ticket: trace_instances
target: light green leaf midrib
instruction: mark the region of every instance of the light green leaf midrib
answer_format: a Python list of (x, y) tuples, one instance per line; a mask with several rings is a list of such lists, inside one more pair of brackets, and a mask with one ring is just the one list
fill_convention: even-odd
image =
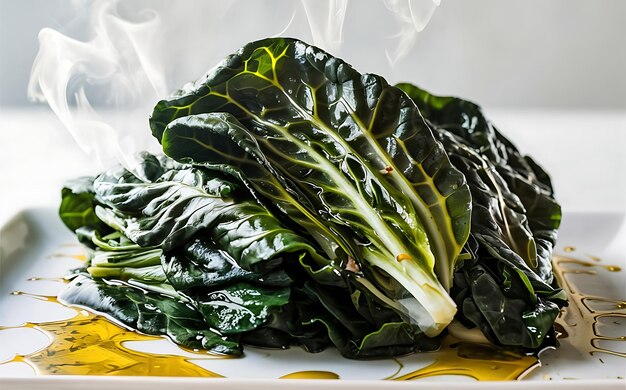
[[(388, 237), (394, 237), (395, 235), (390, 228), (386, 226), (380, 215), (370, 207), (353, 187), (352, 184), (337, 172), (337, 168), (317, 152), (309, 148), (300, 140), (290, 134), (285, 128), (264, 120), (228, 96), (219, 94), (218, 96), (223, 98), (235, 105), (258, 122), (273, 129), (301, 148), (309, 151), (309, 153), (313, 158), (339, 187), (344, 189), (348, 198), (352, 201), (356, 208), (364, 211), (364, 219), (372, 224), (377, 235), (386, 247), (390, 248), (396, 256), (404, 253), (409, 254), (414, 252), (409, 250), (398, 242), (391, 241)], [(395, 262), (395, 258), (389, 260)]]

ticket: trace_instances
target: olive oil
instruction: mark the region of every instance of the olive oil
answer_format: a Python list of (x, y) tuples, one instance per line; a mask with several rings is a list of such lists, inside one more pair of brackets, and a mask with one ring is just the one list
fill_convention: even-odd
[(32, 277), (26, 280), (31, 281), (50, 281), (54, 282), (65, 283), (65, 284), (69, 283), (69, 280), (65, 278), (45, 277)]
[[(556, 263), (556, 268), (560, 267), (564, 267), (568, 264), (573, 264), (589, 268), (594, 267), (601, 267), (605, 269), (610, 272), (618, 272), (622, 270), (621, 267), (614, 265), (604, 265), (596, 263), (593, 263), (585, 261), (567, 257), (559, 256), (555, 256), (552, 264)], [(575, 272), (575, 270), (571, 269), (566, 269), (565, 273)], [(594, 274), (595, 272), (590, 273)]]
[(299, 372), (294, 372), (280, 377), (280, 379), (340, 379), (339, 375), (333, 372), (327, 371), (297, 371)]
[[(222, 375), (197, 366), (183, 356), (153, 354), (135, 351), (124, 346), (124, 342), (158, 340), (162, 337), (145, 335), (123, 328), (103, 316), (91, 314), (84, 310), (76, 310), (76, 316), (67, 320), (33, 323), (28, 323), (15, 327), (0, 327), (0, 331), (4, 329), (19, 328), (32, 328), (45, 333), (50, 339), (50, 344), (39, 351), (25, 355), (18, 355), (7, 361), (0, 363), (21, 362), (28, 364), (38, 375), (61, 375), (186, 376), (221, 377)], [(410, 380), (439, 375), (465, 375), (481, 380), (500, 380), (515, 379), (539, 364), (537, 357), (520, 355), (506, 349), (488, 345), (459, 342), (449, 336), (439, 352), (435, 352), (436, 360), (433, 364), (411, 373), (387, 378), (395, 380)], [(294, 372), (281, 377), (281, 379), (339, 379), (339, 375), (333, 372), (312, 370)], [(14, 295), (26, 295), (33, 298), (60, 304), (54, 296), (44, 296), (15, 291)], [(199, 359), (218, 358), (223, 356), (207, 355), (199, 355)]]
[(389, 378), (395, 380), (412, 380), (441, 375), (459, 375), (468, 376), (481, 381), (498, 381), (519, 379), (533, 369), (540, 366), (537, 356), (527, 356), (506, 348), (486, 344), (459, 342), (449, 335), (444, 339), (444, 343), (439, 351), (431, 353), (436, 358), (433, 363), (416, 371), (397, 377)]
[(56, 253), (49, 256), (47, 257), (52, 258), (71, 258), (82, 262), (86, 262), (87, 261), (87, 257), (85, 253), (70, 254), (66, 253)]
[[(142, 341), (159, 340), (163, 337), (144, 335), (124, 328), (114, 323), (103, 316), (91, 314), (84, 310), (76, 310), (76, 316), (67, 320), (33, 323), (29, 322), (16, 327), (0, 327), (0, 331), (7, 329), (30, 328), (45, 333), (49, 338), (51, 343), (42, 349), (26, 355), (17, 355), (1, 364), (20, 362), (27, 364), (39, 375), (104, 375), (127, 376), (184, 376), (223, 377), (218, 374), (204, 369), (189, 361), (193, 359), (180, 356), (145, 353), (127, 348), (123, 343), (131, 341)], [(45, 301), (58, 303), (55, 296), (42, 296), (14, 291), (13, 295), (26, 295)], [(218, 355), (198, 354), (198, 359), (222, 358)]]
[[(609, 341), (626, 341), (626, 336), (610, 337), (599, 332), (599, 321), (604, 318), (615, 319), (626, 318), (626, 300), (602, 297), (585, 294), (567, 276), (571, 274), (583, 274), (594, 275), (598, 272), (594, 268), (602, 268), (610, 272), (621, 272), (621, 267), (587, 262), (563, 256), (555, 256), (553, 260), (553, 267), (555, 275), (559, 283), (568, 293), (569, 306), (563, 309), (556, 323), (558, 329), (561, 333), (561, 338), (567, 338), (579, 351), (592, 355), (603, 353), (622, 357), (626, 357), (626, 353), (613, 350), (605, 346), (600, 346), (599, 342), (604, 340)], [(582, 269), (578, 267), (571, 267), (572, 264), (591, 269)]]

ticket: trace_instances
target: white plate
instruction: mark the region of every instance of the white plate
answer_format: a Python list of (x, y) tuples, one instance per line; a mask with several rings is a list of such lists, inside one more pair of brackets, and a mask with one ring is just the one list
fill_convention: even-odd
[[(602, 353), (590, 355), (576, 347), (579, 341), (566, 338), (558, 350), (545, 352), (542, 358), (543, 366), (534, 370), (520, 382), (490, 382), (472, 383), (472, 378), (461, 376), (430, 377), (418, 381), (404, 382), (379, 381), (394, 374), (400, 375), (416, 370), (433, 362), (433, 357), (427, 354), (418, 354), (401, 359), (402, 369), (395, 360), (354, 361), (343, 358), (332, 348), (318, 354), (309, 354), (296, 347), (283, 352), (245, 348), (246, 356), (241, 359), (208, 360), (196, 361), (198, 365), (227, 377), (227, 379), (185, 378), (66, 376), (35, 376), (31, 368), (23, 363), (0, 364), (0, 385), (7, 385), (11, 388), (26, 388), (40, 384), (56, 388), (116, 388), (122, 383), (138, 389), (164, 389), (180, 384), (192, 388), (210, 386), (228, 389), (258, 388), (317, 387), (322, 382), (314, 380), (287, 381), (275, 379), (289, 373), (306, 370), (332, 371), (345, 380), (323, 382), (324, 386), (355, 389), (411, 387), (416, 388), (498, 388), (507, 389), (531, 384), (540, 388), (587, 388), (592, 385), (604, 389), (624, 389), (626, 359)], [(58, 281), (27, 281), (31, 277), (52, 278), (61, 276), (70, 268), (81, 265), (69, 255), (81, 253), (73, 236), (61, 223), (52, 208), (23, 210), (0, 230), (0, 326), (19, 325), (25, 322), (36, 322), (66, 319), (75, 315), (75, 311), (56, 304), (18, 295), (10, 295), (14, 290), (43, 295), (55, 295), (62, 286)], [(574, 246), (577, 250), (566, 255), (591, 261), (590, 254), (603, 260), (593, 264), (626, 266), (624, 233), (626, 228), (624, 214), (572, 214), (567, 216), (560, 231), (560, 238), (557, 253), (564, 254), (564, 246)], [(39, 332), (32, 329), (0, 330), (0, 361), (9, 359), (16, 354), (28, 354), (45, 346), (49, 340)], [(624, 272), (610, 272), (599, 266), (595, 266), (596, 275), (581, 275), (576, 284), (584, 287), (585, 293), (624, 300)], [(133, 349), (149, 352), (187, 355), (167, 340), (134, 343)], [(624, 322), (619, 322), (604, 328), (602, 332), (613, 335), (624, 335)], [(623, 351), (625, 342), (612, 342), (611, 349)]]

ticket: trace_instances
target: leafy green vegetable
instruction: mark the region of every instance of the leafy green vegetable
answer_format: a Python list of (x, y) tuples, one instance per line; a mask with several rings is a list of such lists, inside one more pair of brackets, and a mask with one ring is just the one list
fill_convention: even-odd
[[(500, 201), (501, 206), (506, 208), (502, 216), (502, 222), (508, 245), (516, 251), (532, 269), (537, 270), (548, 284), (552, 281), (551, 264), (552, 249), (556, 240), (556, 231), (560, 225), (561, 215), (560, 207), (555, 200), (550, 178), (544, 170), (528, 156), (522, 156), (512, 143), (496, 130), (484, 116), (479, 106), (473, 103), (459, 98), (434, 96), (423, 90), (409, 84), (401, 84), (397, 86), (404, 90), (416, 103), (429, 123), (440, 129), (442, 128), (455, 135), (460, 141), (489, 162), (497, 173), (495, 178), (489, 181), (500, 180), (505, 182), (509, 189), (502, 192), (500, 196), (507, 198)], [(510, 213), (516, 214), (510, 223), (506, 219)], [(506, 229), (505, 224), (518, 229)]]
[(59, 294), (59, 299), (65, 303), (87, 307), (112, 317), (125, 325), (147, 334), (158, 335), (166, 335), (177, 343), (192, 349), (204, 349), (216, 353), (234, 355), (241, 355), (241, 348), (237, 341), (224, 336), (209, 328), (200, 313), (187, 304), (167, 296), (143, 291), (125, 284), (108, 284), (104, 282), (97, 282), (83, 276), (78, 276)]
[(412, 85), (402, 84), (401, 88), (413, 98), (431, 124), (454, 164), (466, 177), (471, 188), (473, 206), (472, 233), (479, 244), (474, 261), (466, 262), (455, 277), (456, 297), (461, 316), (480, 328), (492, 341), (506, 345), (516, 345), (528, 348), (539, 348), (552, 329), (555, 318), (566, 300), (564, 292), (552, 283), (551, 256), (560, 219), (560, 208), (554, 199), (547, 175), (535, 164), (533, 169), (507, 139), (498, 133), (484, 117), (478, 106), (457, 98), (434, 96)]
[(265, 323), (272, 311), (277, 309), (289, 302), (290, 291), (288, 287), (280, 288), (268, 288), (253, 286), (244, 282), (240, 282), (206, 293), (200, 292), (191, 295), (200, 311), (204, 316), (209, 325), (219, 330), (225, 334), (235, 334), (252, 330)]
[(74, 279), (59, 296), (63, 302), (90, 308), (144, 333), (166, 335), (180, 345), (240, 356), (242, 344), (281, 349), (299, 344), (312, 353), (333, 345), (347, 358), (360, 359), (395, 356), (437, 349), (446, 327), (454, 317), (467, 326), (479, 328), (492, 343), (535, 350), (553, 342), (553, 321), (566, 298), (553, 279), (550, 260), (561, 215), (547, 173), (531, 159), (524, 156), (484, 118), (479, 107), (462, 99), (435, 96), (409, 84), (390, 86), (381, 76), (357, 73), (348, 63), (295, 39), (273, 38), (248, 44), (198, 81), (157, 104), (150, 119), (151, 132), (161, 142), (165, 156), (140, 153), (132, 170), (118, 165), (94, 178), (79, 178), (63, 188), (59, 217), (90, 250), (86, 266), (73, 272)]
[[(122, 167), (114, 168), (95, 178), (94, 186), (98, 200), (107, 207), (96, 207), (96, 214), (109, 225), (123, 232), (129, 239), (143, 247), (158, 247), (166, 251), (182, 245), (198, 232), (202, 230), (215, 241), (217, 248), (228, 252), (243, 269), (250, 271), (274, 268), (286, 259), (304, 256), (311, 259), (311, 264), (321, 267), (330, 266), (330, 262), (319, 255), (309, 243), (284, 226), (265, 208), (257, 203), (245, 193), (238, 195), (234, 192), (237, 185), (221, 177), (190, 166), (179, 166), (175, 169), (164, 170), (154, 181), (147, 181)], [(140, 166), (159, 164), (155, 156), (145, 154)], [(168, 161), (160, 164), (167, 169)]]
[(400, 356), (419, 351), (432, 351), (439, 347), (438, 340), (425, 337), (424, 333), (416, 326), (400, 320), (400, 318), (385, 314), (386, 320), (382, 322), (369, 323), (357, 313), (351, 312), (349, 303), (342, 300), (342, 296), (326, 289), (321, 289), (308, 283), (303, 290), (314, 301), (319, 303), (329, 311), (307, 311), (302, 321), (306, 324), (322, 324), (327, 330), (330, 339), (343, 356), (356, 359), (372, 358), (382, 356)]
[(61, 192), (62, 200), (59, 209), (59, 215), (64, 224), (72, 231), (85, 226), (89, 226), (98, 229), (102, 229), (107, 227), (98, 218), (95, 214), (94, 207), (94, 197), (93, 182), (94, 178), (85, 176), (67, 182)]
[(142, 247), (131, 241), (120, 232), (115, 232), (102, 237), (98, 231), (91, 227), (84, 226), (76, 230), (77, 235), (81, 238), (81, 242), (89, 244), (94, 250), (90, 252), (89, 265), (85, 270), (92, 276), (98, 278), (113, 278), (121, 280), (134, 279), (149, 283), (156, 284), (165, 282), (166, 278), (159, 261), (163, 252), (159, 247)]
[[(405, 316), (431, 335), (437, 335), (451, 320), (455, 310), (447, 295), (455, 263), (469, 232), (470, 194), (463, 176), (450, 163), (441, 145), (436, 141), (414, 105), (401, 91), (389, 85), (380, 76), (359, 74), (346, 63), (302, 42), (288, 39), (268, 39), (247, 45), (194, 85), (157, 104), (151, 119), (153, 134), (163, 143), (165, 152), (178, 159), (188, 158), (192, 161), (239, 165), (204, 141), (213, 135), (225, 137), (242, 149), (267, 170), (313, 214), (318, 214), (340, 234), (346, 230), (350, 236), (340, 241), (359, 244), (360, 251), (350, 251), (349, 256), (369, 264), (372, 273), (379, 269), (399, 283), (385, 292), (401, 305)], [(189, 143), (207, 147), (204, 151), (194, 148), (191, 154), (187, 147)], [(258, 179), (249, 182), (258, 185)]]
[(235, 282), (246, 282), (275, 287), (287, 287), (294, 281), (282, 268), (266, 274), (248, 271), (241, 268), (227, 252), (216, 248), (215, 244), (203, 239), (196, 239), (191, 241), (182, 248), (168, 253), (161, 257), (162, 267), (170, 284), (178, 291), (182, 291), (197, 287), (216, 287)]
[[(294, 222), (294, 228), (311, 235), (331, 259), (346, 260), (346, 254), (357, 249), (349, 249), (355, 245), (345, 241), (337, 232), (338, 227), (329, 227), (318, 214), (309, 211), (312, 205), (304, 206), (309, 202), (304, 198), (283, 185), (284, 178), (274, 177), (264, 164), (259, 164), (254, 158), (232, 141), (228, 135), (215, 132), (185, 134), (187, 129), (183, 127), (180, 132), (167, 131), (162, 140), (164, 151), (170, 156), (178, 160), (187, 161), (206, 168), (222, 172), (235, 177), (240, 181), (245, 184), (258, 201), (274, 208), (285, 217)], [(239, 126), (237, 121), (226, 115), (215, 114), (215, 122), (218, 127), (221, 120), (232, 121), (232, 126)], [(228, 132), (228, 127), (220, 127), (221, 131)], [(214, 161), (223, 163), (212, 163), (208, 161)]]

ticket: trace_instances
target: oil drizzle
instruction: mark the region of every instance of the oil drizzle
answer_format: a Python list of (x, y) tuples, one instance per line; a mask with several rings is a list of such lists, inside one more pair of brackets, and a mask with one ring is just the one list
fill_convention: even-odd
[[(126, 347), (124, 343), (130, 341), (143, 341), (162, 340), (162, 337), (141, 334), (121, 327), (102, 316), (92, 314), (84, 310), (77, 311), (75, 316), (66, 320), (34, 323), (30, 322), (17, 326), (0, 327), (0, 331), (11, 329), (35, 329), (49, 337), (50, 343), (42, 349), (26, 355), (18, 355), (0, 363), (0, 365), (18, 362), (28, 364), (38, 375), (103, 375), (126, 376), (175, 376), (224, 377), (221, 375), (207, 370), (189, 361), (222, 358), (218, 355), (199, 354), (198, 359), (180, 356), (139, 352)], [(12, 295), (23, 295), (50, 302), (58, 303), (57, 297), (15, 292)]]
[(588, 257), (592, 260), (596, 262), (599, 262), (603, 260), (599, 257), (587, 254)]
[(487, 344), (460, 342), (448, 335), (444, 340), (440, 351), (429, 353), (434, 355), (435, 361), (430, 365), (404, 375), (389, 379), (398, 380), (414, 380), (433, 376), (446, 375), (464, 375), (482, 381), (495, 381), (519, 379), (535, 368), (541, 366), (536, 356), (521, 354), (514, 350)]
[[(29, 297), (43, 301), (51, 302), (55, 303), (59, 303), (56, 296), (50, 296), (35, 294), (19, 291), (14, 291), (10, 294), (15, 296), (17, 295), (21, 295)], [(0, 330), (4, 328), (0, 327)]]
[(599, 333), (599, 320), (603, 318), (626, 318), (626, 299), (613, 299), (604, 297), (588, 295), (580, 291), (566, 275), (571, 274), (584, 274), (595, 275), (597, 271), (568, 267), (572, 264), (592, 268), (603, 268), (610, 272), (619, 272), (622, 267), (591, 263), (563, 256), (555, 256), (553, 260), (553, 267), (554, 273), (559, 283), (568, 292), (569, 306), (562, 310), (556, 322), (556, 327), (560, 334), (560, 338), (567, 338), (579, 351), (593, 355), (597, 353), (603, 353), (626, 358), (626, 353), (600, 346), (599, 341), (626, 341), (626, 336), (611, 337)]
[(69, 283), (69, 279), (64, 278), (60, 277), (30, 277), (32, 278), (28, 278), (27, 281), (47, 281), (58, 282), (67, 284)]
[(299, 371), (284, 375), (278, 379), (327, 379), (325, 380), (332, 379), (340, 379), (339, 375), (333, 372), (327, 371), (317, 371), (311, 370), (313, 371)]
[(86, 262), (87, 260), (87, 256), (83, 253), (74, 254), (60, 253), (55, 253), (53, 254), (48, 256), (48, 258), (69, 258), (81, 261), (82, 262)]
[[(610, 272), (618, 272), (622, 270), (622, 268), (618, 266), (614, 265), (603, 265), (589, 262), (572, 258), (560, 256), (555, 256), (554, 261), (558, 266), (562, 266), (568, 264), (575, 264), (580, 266), (589, 268), (594, 267), (601, 267), (605, 269)], [(572, 269), (568, 269), (565, 273), (570, 273), (578, 270)], [(590, 273), (588, 272), (582, 272), (585, 273)]]

